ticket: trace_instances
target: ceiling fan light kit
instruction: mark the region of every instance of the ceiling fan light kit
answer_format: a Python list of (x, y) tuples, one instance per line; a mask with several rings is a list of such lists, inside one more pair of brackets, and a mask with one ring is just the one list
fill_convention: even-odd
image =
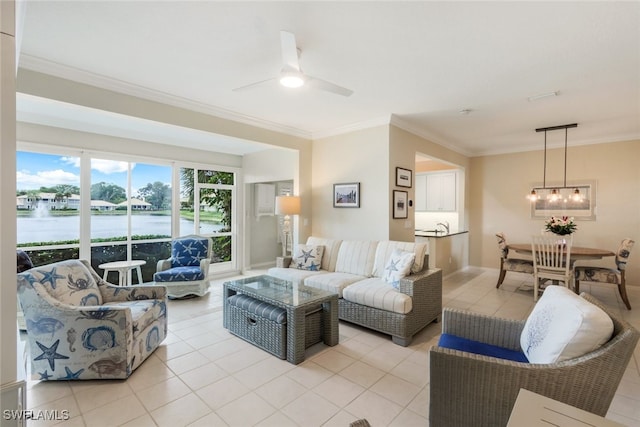
[(305, 80), (303, 74), (299, 71), (287, 71), (283, 70), (280, 77), (279, 81), (282, 86), (289, 88), (299, 88), (305, 84)]
[(287, 31), (280, 32), (283, 67), (278, 78), (272, 78), (246, 85), (233, 89), (233, 91), (239, 91), (255, 87), (274, 80), (278, 80), (281, 85), (288, 88), (299, 88), (307, 84), (312, 88), (347, 97), (354, 93), (351, 90), (332, 83), (303, 73), (299, 63), (299, 56), (301, 51), (296, 44), (295, 35)]

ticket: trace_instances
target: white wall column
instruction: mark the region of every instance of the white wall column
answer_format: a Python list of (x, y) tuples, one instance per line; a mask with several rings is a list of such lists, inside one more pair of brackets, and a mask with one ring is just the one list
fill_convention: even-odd
[[(0, 183), (0, 324), (0, 384), (2, 391), (1, 397), (3, 414), (5, 409), (20, 409), (26, 392), (23, 380), (18, 378), (17, 338), (16, 271), (15, 251), (16, 247), (16, 213), (15, 200), (16, 178), (16, 57), (15, 24), (15, 2), (11, 0), (2, 0), (0, 4)], [(16, 420), (7, 420), (3, 418), (0, 423), (4, 426), (20, 425)]]

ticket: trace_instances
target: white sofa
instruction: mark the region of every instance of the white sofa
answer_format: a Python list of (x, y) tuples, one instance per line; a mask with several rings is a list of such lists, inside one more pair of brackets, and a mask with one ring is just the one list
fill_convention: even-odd
[[(278, 257), (277, 266), (268, 270), (268, 274), (297, 284), (301, 284), (337, 293), (339, 297), (339, 319), (358, 324), (391, 335), (394, 343), (407, 347), (416, 333), (433, 321), (439, 321), (442, 310), (442, 274), (440, 269), (428, 269), (426, 243), (387, 241), (362, 241), (325, 239), (311, 236), (306, 243), (306, 248), (322, 246), (323, 251), (318, 270), (299, 269), (295, 257), (299, 251), (299, 246), (295, 246), (293, 257)], [(414, 253), (415, 257), (410, 274), (400, 279), (395, 287), (383, 279), (384, 272), (395, 250)]]

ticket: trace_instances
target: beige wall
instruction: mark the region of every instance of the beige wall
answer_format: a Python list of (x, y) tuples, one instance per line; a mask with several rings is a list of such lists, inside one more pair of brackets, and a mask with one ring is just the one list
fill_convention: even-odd
[[(357, 240), (383, 240), (388, 238), (390, 210), (389, 199), (389, 167), (388, 126), (378, 127), (356, 131), (346, 134), (319, 139), (313, 142), (312, 159), (313, 176), (312, 189), (312, 234), (316, 236)], [(360, 182), (360, 208), (333, 208), (333, 184)]]
[[(640, 285), (640, 169), (637, 164), (640, 157), (640, 140), (626, 142), (570, 147), (568, 151), (567, 182), (593, 180), (597, 181), (597, 219), (593, 221), (578, 221), (578, 230), (574, 237), (574, 245), (603, 248), (615, 251), (623, 238), (630, 237), (638, 242), (629, 259), (627, 281), (628, 285)], [(530, 219), (530, 205), (525, 197), (531, 185), (542, 181), (543, 163), (543, 151), (477, 157), (471, 159), (469, 208), (470, 216), (470, 265), (498, 268), (499, 262), (494, 234), (500, 231), (505, 232), (509, 242), (529, 242), (531, 234), (539, 234), (543, 226), (543, 219)], [(562, 182), (564, 163), (563, 150), (556, 149), (548, 151), (547, 168), (547, 182)], [(605, 265), (613, 265), (613, 259), (609, 258), (596, 262)]]
[[(312, 235), (331, 238), (366, 239), (414, 241), (414, 207), (409, 208), (408, 219), (394, 219), (392, 210), (393, 190), (407, 191), (410, 200), (414, 200), (415, 185), (410, 188), (396, 187), (395, 182), (396, 166), (416, 171), (415, 160), (416, 153), (423, 153), (458, 165), (462, 168), (468, 168), (469, 162), (467, 157), (392, 125), (385, 125), (320, 139), (314, 141), (312, 153), (313, 177), (312, 192), (313, 222)], [(361, 209), (332, 208), (333, 183), (361, 182)]]
[[(400, 166), (407, 163), (411, 165), (410, 169), (414, 170), (414, 183), (415, 181), (415, 174), (418, 168), (415, 162), (416, 153), (424, 154), (451, 164), (456, 165), (460, 168), (459, 176), (462, 181), (460, 186), (461, 190), (458, 199), (461, 215), (454, 215), (457, 223), (452, 225), (452, 230), (468, 230), (468, 218), (466, 204), (468, 197), (468, 175), (464, 171), (469, 168), (469, 158), (463, 155), (395, 126), (391, 124), (389, 133), (390, 149), (396, 163), (392, 163), (392, 175), (391, 179), (395, 179), (395, 166)], [(411, 207), (409, 214), (411, 221), (411, 228), (405, 228), (403, 223), (395, 219), (394, 240), (413, 240), (415, 224), (415, 210)], [(415, 200), (415, 184), (409, 191), (410, 200)], [(439, 215), (437, 221), (448, 220), (447, 215)], [(420, 216), (419, 220), (424, 219)]]

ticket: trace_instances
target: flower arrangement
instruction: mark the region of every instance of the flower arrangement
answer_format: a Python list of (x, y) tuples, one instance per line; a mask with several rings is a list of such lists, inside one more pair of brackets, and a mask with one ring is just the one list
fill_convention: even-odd
[(575, 222), (573, 217), (564, 216), (560, 217), (556, 217), (552, 216), (552, 217), (545, 221), (545, 228), (546, 230), (558, 235), (567, 235), (571, 234), (577, 230), (577, 226)]

